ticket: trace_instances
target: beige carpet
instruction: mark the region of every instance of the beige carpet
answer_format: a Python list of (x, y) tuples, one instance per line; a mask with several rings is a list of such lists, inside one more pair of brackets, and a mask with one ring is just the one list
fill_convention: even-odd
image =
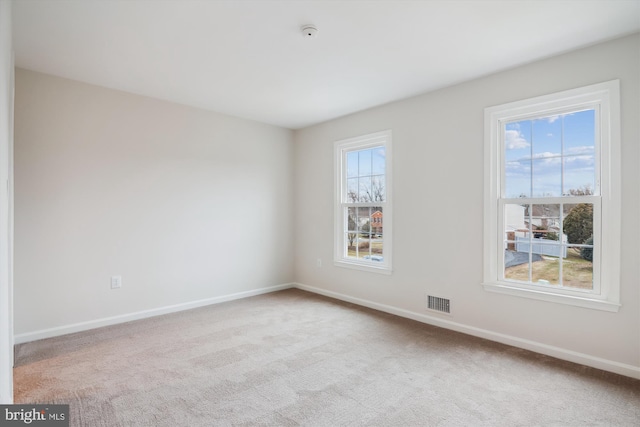
[(194, 426), (259, 425), (286, 426), (640, 426), (640, 381), (612, 374), (389, 315), (296, 290), (290, 290), (21, 345), (16, 347), (15, 403), (70, 403), (72, 426)]

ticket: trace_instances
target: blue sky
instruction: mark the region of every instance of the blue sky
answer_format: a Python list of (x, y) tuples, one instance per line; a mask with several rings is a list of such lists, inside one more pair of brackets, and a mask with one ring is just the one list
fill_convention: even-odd
[(347, 187), (348, 191), (354, 191), (361, 195), (371, 192), (372, 186), (372, 182), (375, 182), (384, 184), (385, 164), (386, 156), (384, 147), (373, 147), (375, 148), (348, 152), (347, 155)]
[(560, 196), (572, 189), (586, 187), (595, 188), (595, 110), (586, 110), (560, 115), (553, 115), (533, 120), (523, 120), (508, 123), (505, 127), (505, 197), (511, 197), (537, 197)]

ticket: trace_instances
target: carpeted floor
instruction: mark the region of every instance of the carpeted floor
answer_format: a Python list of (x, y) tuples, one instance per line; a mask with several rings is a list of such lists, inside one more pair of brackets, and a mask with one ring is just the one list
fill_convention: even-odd
[(559, 360), (330, 299), (298, 290), (288, 290), (100, 329), (20, 345), (16, 347), (15, 403), (70, 403), (72, 426), (225, 426), (230, 425), (321, 426), (640, 426), (640, 381)]

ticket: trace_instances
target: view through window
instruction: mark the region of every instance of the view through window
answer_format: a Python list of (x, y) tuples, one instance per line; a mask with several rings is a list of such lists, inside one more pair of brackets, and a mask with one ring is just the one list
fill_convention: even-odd
[(338, 197), (336, 227), (336, 262), (368, 268), (390, 270), (390, 235), (391, 223), (389, 197), (389, 159), (391, 135), (389, 131), (336, 142), (336, 164), (338, 188), (336, 189)]
[(509, 103), (485, 109), (485, 134), (484, 277), (483, 284), (486, 290), (520, 296), (617, 312), (619, 307), (620, 257), (620, 100), (619, 81), (616, 80)]

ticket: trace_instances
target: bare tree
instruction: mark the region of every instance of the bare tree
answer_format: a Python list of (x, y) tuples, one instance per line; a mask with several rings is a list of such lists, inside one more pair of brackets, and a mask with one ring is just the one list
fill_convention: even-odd
[(375, 178), (371, 182), (371, 187), (366, 187), (360, 195), (360, 201), (365, 202), (384, 201), (385, 197), (385, 191), (384, 184), (383, 180)]
[(564, 195), (569, 196), (584, 196), (593, 195), (594, 193), (590, 186), (591, 185), (587, 185), (579, 187), (576, 189), (569, 189), (567, 193)]
[[(348, 226), (349, 230), (355, 230), (357, 227), (356, 221), (353, 215), (349, 211), (348, 220)], [(354, 246), (354, 242), (357, 235), (357, 233), (353, 232), (348, 232), (349, 247), (353, 247)]]
[[(359, 192), (352, 189), (347, 192), (347, 200), (352, 203), (369, 203), (378, 201), (381, 202), (385, 200), (385, 195), (384, 180), (373, 178), (369, 187), (365, 185), (361, 187)], [(349, 209), (348, 218), (349, 231), (354, 231), (348, 233), (349, 246), (353, 248), (358, 232), (357, 234), (359, 224), (357, 216), (354, 210)], [(372, 231), (370, 225), (368, 226), (363, 226), (362, 230), (364, 234), (368, 234)], [(371, 213), (377, 210), (381, 211), (382, 207), (372, 207)], [(370, 220), (366, 224), (370, 224)]]

